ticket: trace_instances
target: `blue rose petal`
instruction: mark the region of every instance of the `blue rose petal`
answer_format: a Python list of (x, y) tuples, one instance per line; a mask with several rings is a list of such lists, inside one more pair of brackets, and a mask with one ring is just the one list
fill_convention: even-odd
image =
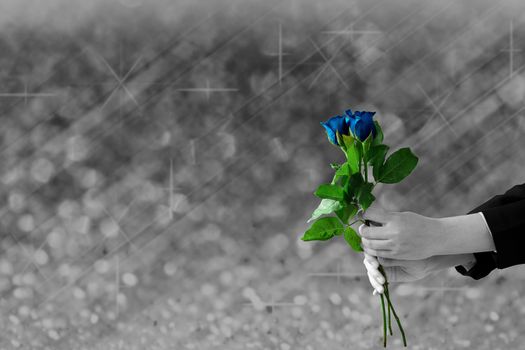
[(374, 138), (376, 136), (376, 132), (375, 125), (373, 119), (375, 112), (363, 111), (356, 111), (354, 114), (354, 119), (351, 120), (350, 129), (353, 135), (355, 135), (359, 140), (363, 141), (372, 133)]
[(326, 130), (329, 139), (334, 145), (339, 145), (337, 141), (336, 132), (339, 132), (342, 136), (343, 134), (348, 135), (349, 133), (348, 125), (345, 120), (345, 117), (339, 116), (335, 116), (331, 118), (326, 122), (322, 122), (321, 124)]

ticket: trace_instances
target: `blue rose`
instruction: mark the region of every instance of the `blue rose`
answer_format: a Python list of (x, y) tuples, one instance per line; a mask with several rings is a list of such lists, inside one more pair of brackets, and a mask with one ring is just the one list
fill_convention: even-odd
[(321, 122), (321, 124), (325, 129), (328, 137), (331, 143), (335, 145), (339, 145), (337, 140), (336, 133), (337, 131), (341, 135), (350, 135), (350, 118), (347, 116), (340, 116), (338, 115), (331, 118), (325, 122)]
[(357, 111), (352, 114), (350, 110), (347, 110), (346, 113), (350, 121), (350, 130), (355, 137), (362, 141), (366, 140), (371, 132), (374, 138), (377, 132), (375, 126), (373, 118), (376, 112), (362, 111)]

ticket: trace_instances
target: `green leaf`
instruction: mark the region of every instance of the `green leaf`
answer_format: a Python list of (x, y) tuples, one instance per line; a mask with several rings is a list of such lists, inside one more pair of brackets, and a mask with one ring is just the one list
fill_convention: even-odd
[(384, 137), (384, 135), (378, 121), (374, 121), (374, 122), (376, 129), (376, 135), (372, 143), (372, 145), (378, 145), (382, 144)]
[(354, 217), (358, 210), (358, 207), (354, 204), (349, 204), (334, 212), (336, 213), (336, 214), (343, 223), (347, 224), (350, 217)]
[(343, 235), (345, 240), (349, 244), (352, 249), (358, 252), (362, 252), (363, 250), (361, 246), (361, 239), (353, 228), (349, 226), (347, 226), (344, 231)]
[(322, 200), (318, 207), (313, 211), (311, 218), (306, 222), (310, 222), (320, 217), (320, 216), (330, 214), (343, 208), (342, 204), (339, 202), (334, 200), (328, 199), (322, 199)]
[(418, 158), (413, 154), (409, 148), (402, 148), (391, 154), (385, 162), (380, 171), (376, 180), (379, 182), (391, 184), (400, 182), (412, 172), (416, 166), (418, 162)]
[(353, 145), (355, 140), (352, 135), (346, 135), (342, 134), (341, 137), (344, 143), (344, 147), (347, 148), (352, 146), (350, 145)]
[(345, 143), (345, 148), (344, 148), (347, 160), (347, 164), (349, 165), (349, 169), (351, 172), (351, 174), (358, 172), (359, 168), (359, 155), (358, 144), (352, 136), (346, 135), (342, 135)]
[(350, 173), (350, 169), (348, 163), (344, 163), (338, 168), (335, 174), (337, 176), (347, 176), (351, 175)]
[(374, 179), (378, 179), (380, 172), (381, 169), (384, 163), (385, 157), (389, 149), (389, 147), (385, 145), (374, 145), (376, 146), (372, 146), (369, 153), (369, 157), (370, 157), (369, 161), (373, 168), (373, 173)]
[(344, 229), (341, 223), (338, 218), (334, 217), (325, 217), (317, 220), (313, 224), (309, 230), (307, 230), (301, 239), (304, 241), (320, 240), (322, 241), (327, 240), (337, 235), (341, 235)]
[(369, 159), (368, 154), (373, 141), (373, 135), (371, 132), (366, 139), (362, 142), (363, 152)]
[(346, 198), (345, 198), (347, 202), (351, 202), (354, 197), (359, 193), (359, 190), (361, 186), (364, 182), (364, 180), (361, 174), (362, 173), (356, 173), (351, 176), (350, 177), (344, 189), (345, 189)]
[(333, 185), (337, 185), (338, 184), (342, 187), (344, 188), (348, 180), (349, 175), (351, 175), (349, 167), (347, 163), (343, 163), (335, 173), (332, 183)]
[(338, 131), (334, 132), (336, 133), (336, 139), (339, 146), (343, 148), (344, 151), (345, 145), (343, 138), (344, 135), (341, 135)]
[(372, 204), (375, 199), (375, 197), (372, 193), (373, 185), (372, 183), (364, 183), (360, 188), (358, 196), (358, 201), (363, 210), (366, 210)]
[(344, 192), (342, 188), (339, 186), (332, 184), (323, 184), (318, 187), (314, 194), (318, 197), (324, 199), (343, 200), (344, 196)]

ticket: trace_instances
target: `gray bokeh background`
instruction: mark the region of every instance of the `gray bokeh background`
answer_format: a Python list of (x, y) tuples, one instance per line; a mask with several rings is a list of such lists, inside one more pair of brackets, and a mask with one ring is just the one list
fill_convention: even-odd
[[(0, 302), (1, 348), (41, 349), (371, 349), (381, 347), (379, 298), (372, 296), (359, 255), (349, 250), (342, 239), (320, 244), (299, 241), (317, 201), (312, 194), (317, 185), (330, 179), (329, 163), (342, 160), (338, 150), (328, 143), (319, 122), (348, 109), (375, 110), (385, 132), (385, 142), (396, 148), (409, 145), (420, 158), (417, 170), (401, 184), (377, 187), (378, 203), (390, 210), (408, 210), (435, 217), (462, 214), (525, 179), (524, 103), (525, 7), (517, 1), (266, 1), (22, 1), (0, 1), (0, 182), (1, 209)], [(524, 269), (516, 266), (476, 282), (448, 270), (419, 282), (393, 286), (393, 296), (404, 321), (411, 349), (516, 349), (522, 346)], [(401, 348), (399, 339), (392, 337), (389, 347)]]

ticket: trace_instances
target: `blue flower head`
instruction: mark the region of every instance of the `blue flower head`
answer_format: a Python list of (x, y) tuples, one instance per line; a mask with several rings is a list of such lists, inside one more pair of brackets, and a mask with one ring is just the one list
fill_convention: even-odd
[(375, 137), (377, 132), (375, 126), (373, 118), (376, 112), (362, 111), (357, 111), (353, 113), (349, 108), (342, 117), (338, 115), (331, 118), (325, 122), (321, 122), (321, 124), (325, 129), (331, 143), (339, 146), (336, 135), (337, 131), (341, 135), (351, 135), (363, 142), (372, 132), (373, 137)]
[[(350, 118), (350, 130), (354, 136), (363, 141), (372, 133), (373, 137), (375, 137), (377, 132), (375, 126), (373, 118), (376, 112), (362, 111), (356, 111)], [(348, 110), (347, 113), (348, 116)]]
[(325, 129), (328, 137), (331, 143), (335, 145), (339, 145), (337, 140), (336, 133), (337, 131), (341, 135), (350, 135), (350, 118), (347, 116), (340, 116), (338, 115), (331, 118), (325, 122), (321, 122), (321, 124)]

